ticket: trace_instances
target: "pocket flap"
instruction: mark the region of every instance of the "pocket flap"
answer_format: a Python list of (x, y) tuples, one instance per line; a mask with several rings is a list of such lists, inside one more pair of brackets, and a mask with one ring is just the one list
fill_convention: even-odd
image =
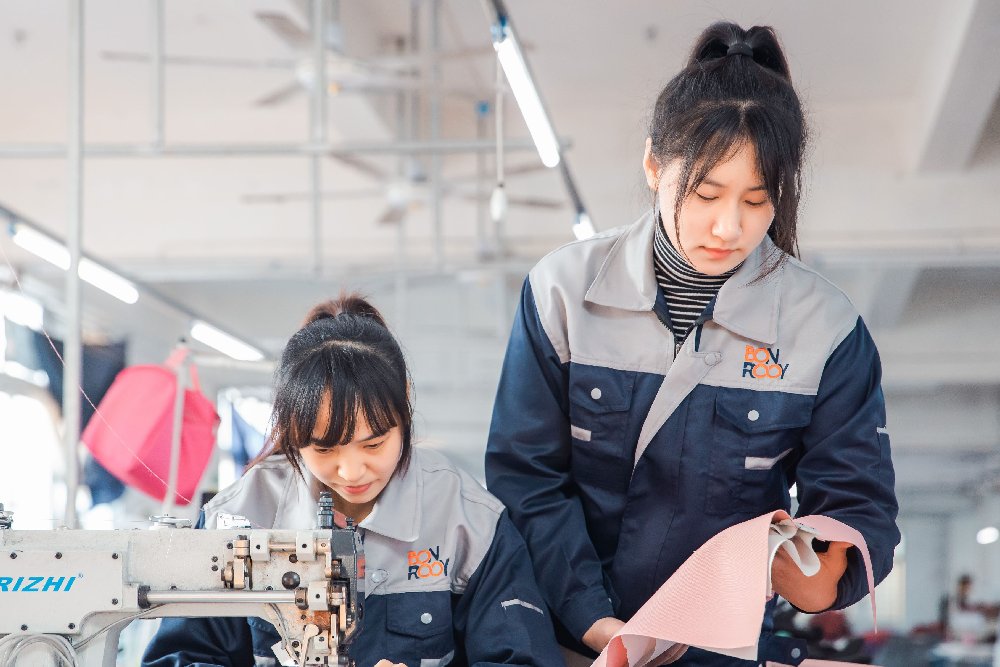
[(432, 636), (451, 629), (451, 593), (447, 591), (436, 591), (432, 592), (416, 592), (399, 594), (387, 604), (386, 626), (388, 630), (400, 634), (420, 638)]
[(573, 363), (570, 368), (570, 398), (573, 403), (595, 414), (624, 411), (630, 408), (633, 388), (636, 377), (636, 371), (624, 371), (608, 368), (578, 364)]
[(803, 427), (809, 424), (815, 397), (781, 392), (769, 392), (738, 389), (722, 389), (717, 396), (715, 404), (717, 414), (742, 432), (750, 434)]

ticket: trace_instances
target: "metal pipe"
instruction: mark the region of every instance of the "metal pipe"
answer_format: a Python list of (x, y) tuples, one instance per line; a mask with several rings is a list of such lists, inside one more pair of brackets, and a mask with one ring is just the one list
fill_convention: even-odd
[(238, 590), (194, 591), (166, 590), (148, 592), (145, 597), (150, 605), (186, 603), (217, 603), (272, 604), (295, 603), (295, 591), (246, 591)]
[[(363, 142), (331, 144), (178, 144), (159, 147), (151, 144), (91, 144), (83, 147), (83, 153), (85, 157), (247, 157), (283, 157), (299, 155), (354, 154), (419, 155), (475, 153), (495, 151), (494, 141), (462, 140), (436, 142), (425, 141), (391, 142)], [(61, 145), (7, 144), (0, 146), (0, 159), (53, 158), (67, 158), (67, 149)], [(516, 139), (506, 141), (505, 149), (511, 151), (535, 151), (534, 143), (529, 139)], [(561, 140), (562, 150), (570, 148), (572, 144), (569, 140)]]
[[(165, 516), (171, 516), (175, 500), (178, 478), (178, 473), (182, 441), (184, 408), (188, 377), (188, 360), (185, 355), (174, 370), (176, 375), (176, 387), (172, 421), (171, 442), (167, 487), (161, 509), (161, 514)], [(178, 347), (187, 348), (182, 342)]]
[[(326, 74), (325, 31), (325, 0), (312, 0), (312, 50), (314, 77), (314, 84), (311, 91), (310, 118), (310, 138), (313, 145), (324, 145), (327, 139), (326, 124), (327, 79)], [(316, 276), (322, 275), (322, 154), (312, 153), (310, 159), (310, 169), (311, 219), (313, 250), (313, 271)]]
[[(440, 0), (430, 0), (430, 29), (431, 81), (434, 92), (431, 93), (429, 101), (430, 127), (430, 140), (435, 143), (441, 139), (441, 94), (439, 90), (441, 82), (441, 69), (438, 54), (440, 47)], [(439, 270), (443, 269), (445, 259), (444, 254), (442, 170), (442, 161), (440, 153), (431, 154), (431, 211), (432, 217), (433, 259), (435, 268)]]
[(154, 146), (163, 147), (165, 133), (164, 102), (164, 15), (163, 0), (150, 0), (152, 58), (150, 59), (151, 69), (151, 102), (152, 142)]
[(83, 0), (69, 0), (68, 51), (69, 74), (67, 163), (68, 189), (67, 249), (71, 260), (66, 275), (67, 329), (64, 343), (63, 406), (64, 446), (66, 457), (66, 496), (65, 525), (71, 529), (77, 527), (76, 500), (79, 482), (79, 446), (81, 411), (80, 387), (82, 382), (81, 288), (79, 274), (83, 219), (83, 155), (84, 17)]

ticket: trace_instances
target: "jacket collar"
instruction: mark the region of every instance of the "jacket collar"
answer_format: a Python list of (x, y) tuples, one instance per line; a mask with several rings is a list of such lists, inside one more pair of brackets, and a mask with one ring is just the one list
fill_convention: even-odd
[(636, 222), (627, 227), (612, 247), (585, 295), (585, 300), (593, 304), (633, 311), (650, 311), (653, 307), (658, 289), (653, 268), (653, 247), (654, 219), (653, 212), (649, 211)]
[[(649, 311), (653, 309), (659, 291), (653, 266), (653, 237), (655, 226), (653, 211), (649, 211), (624, 231), (612, 247), (585, 295), (585, 301), (598, 305), (632, 311)], [(781, 253), (768, 236), (744, 262), (740, 268), (724, 285), (717, 296), (712, 320), (736, 334), (762, 343), (773, 344), (777, 339), (777, 326), (780, 281), (783, 274), (784, 263), (762, 280), (756, 280), (765, 264), (776, 257), (771, 253)]]
[[(388, 538), (405, 542), (412, 542), (418, 538), (420, 511), (423, 492), (422, 476), (416, 448), (412, 448), (411, 462), (405, 474), (397, 474), (390, 481), (376, 502), (372, 512), (358, 526)], [(325, 487), (302, 465), (303, 478), (294, 474), (295, 483), (290, 484), (278, 509), (274, 524), (276, 526), (300, 529), (315, 527), (319, 495)]]

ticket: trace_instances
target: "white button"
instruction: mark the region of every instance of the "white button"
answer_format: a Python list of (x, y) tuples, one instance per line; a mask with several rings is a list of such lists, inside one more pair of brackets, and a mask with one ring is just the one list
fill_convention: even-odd
[(716, 352), (708, 354), (704, 358), (705, 364), (712, 366), (716, 365), (721, 362), (722, 357), (721, 353)]
[(594, 400), (598, 400), (601, 398), (602, 394), (600, 388), (594, 387), (591, 392), (591, 396)]
[(793, 648), (790, 652), (790, 654), (793, 659), (797, 659), (801, 654), (801, 652), (799, 648)]
[(747, 417), (749, 421), (754, 422), (758, 420), (760, 416), (758, 410), (752, 410), (748, 412)]
[(431, 614), (425, 612), (420, 616), (420, 620), (424, 625), (432, 623), (433, 618)]
[(374, 571), (371, 576), (372, 581), (376, 583), (381, 583), (385, 581), (388, 576), (388, 572), (384, 570), (379, 569)]

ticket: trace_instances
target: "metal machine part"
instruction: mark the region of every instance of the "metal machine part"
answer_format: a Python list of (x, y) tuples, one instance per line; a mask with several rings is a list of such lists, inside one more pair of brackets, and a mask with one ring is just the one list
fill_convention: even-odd
[(13, 517), (13, 512), (4, 509), (4, 505), (0, 502), (0, 530), (9, 529), (12, 527)]
[(134, 618), (237, 616), (257, 616), (273, 624), (282, 638), (274, 649), (281, 665), (347, 665), (346, 645), (356, 632), (363, 614), (364, 562), (361, 539), (354, 529), (320, 528), (308, 531), (274, 530), (189, 530), (169, 521), (153, 530), (89, 531), (85, 530), (19, 531), (10, 529), (9, 513), (0, 509), (0, 643), (0, 665), (57, 665), (72, 656), (81, 667), (113, 667), (120, 630)]

